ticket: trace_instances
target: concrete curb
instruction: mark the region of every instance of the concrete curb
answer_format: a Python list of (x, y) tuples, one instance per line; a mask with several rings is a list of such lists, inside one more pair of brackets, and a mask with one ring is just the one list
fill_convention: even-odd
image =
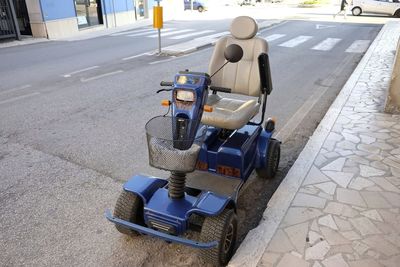
[[(194, 40), (166, 47), (162, 49), (162, 51), (161, 55), (164, 56), (179, 56), (193, 52), (203, 48), (206, 47), (214, 45), (217, 40), (217, 38), (212, 39)], [(260, 30), (277, 25), (283, 22), (283, 20), (274, 20), (270, 21), (265, 21), (259, 24), (259, 30)]]
[(270, 200), (264, 213), (260, 224), (249, 232), (232, 259), (228, 265), (232, 267), (241, 266), (257, 266), (264, 252), (285, 215), (289, 207), (299, 188), (303, 182), (324, 142), (331, 130), (342, 109), (371, 57), (379, 41), (386, 32), (387, 26), (385, 25), (380, 32), (344, 86), (310, 139), (294, 164)]
[(5, 48), (28, 45), (52, 41), (45, 38), (37, 38), (27, 37), (29, 38), (23, 37), (23, 39), (21, 40), (14, 40), (10, 41), (0, 42), (0, 49)]

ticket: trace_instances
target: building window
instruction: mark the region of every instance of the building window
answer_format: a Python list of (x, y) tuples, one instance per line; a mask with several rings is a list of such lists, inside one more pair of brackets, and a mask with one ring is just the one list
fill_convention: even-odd
[(78, 28), (83, 28), (103, 24), (103, 18), (101, 4), (101, 0), (74, 0), (75, 2), (75, 6), (78, 24)]

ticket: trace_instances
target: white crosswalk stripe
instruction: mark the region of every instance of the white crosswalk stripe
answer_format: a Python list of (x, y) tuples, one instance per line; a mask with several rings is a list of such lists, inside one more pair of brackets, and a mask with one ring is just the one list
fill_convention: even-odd
[(131, 34), (138, 33), (148, 32), (148, 33), (152, 32), (150, 33), (154, 32), (154, 29), (150, 28), (146, 28), (148, 29), (139, 29), (128, 31), (116, 33), (109, 35), (112, 36), (118, 36)]
[(228, 31), (223, 31), (225, 32), (221, 32), (213, 34), (200, 37), (194, 39), (196, 40), (209, 39), (213, 39), (217, 38), (230, 34), (230, 32)]
[[(215, 30), (207, 30), (197, 31), (194, 29), (183, 29), (167, 28), (161, 30), (161, 36), (168, 39), (177, 40), (194, 37), (194, 40), (205, 41), (203, 42), (209, 41), (214, 44), (217, 39), (230, 34), (229, 30), (215, 33)], [(111, 34), (110, 36), (127, 36), (131, 37), (142, 36), (148, 38), (157, 38), (158, 34), (156, 30), (151, 28), (144, 28)], [(310, 46), (309, 50), (326, 52), (332, 50), (335, 46), (343, 41), (342, 39), (330, 37), (319, 41), (316, 45), (313, 41), (313, 46)], [(318, 36), (301, 35), (297, 36), (291, 36), (293, 38), (281, 43), (276, 46), (288, 48), (293, 48), (305, 43), (314, 38), (318, 38)], [(344, 51), (347, 53), (364, 53), (368, 48), (372, 40), (356, 40)], [(271, 42), (287, 37), (287, 34), (280, 33), (276, 33), (263, 37), (266, 41)]]
[(350, 53), (361, 53), (365, 52), (368, 48), (371, 41), (369, 40), (357, 40), (353, 42), (350, 47), (347, 48), (345, 52)]
[(202, 31), (191, 33), (181, 35), (172, 37), (168, 39), (171, 39), (178, 40), (183, 39), (189, 37), (195, 36), (197, 35), (201, 35), (207, 33), (216, 32), (213, 30), (206, 30)]
[(292, 48), (297, 46), (313, 38), (312, 36), (305, 36), (301, 35), (279, 45), (279, 46), (284, 47)]
[(343, 39), (335, 38), (327, 38), (318, 44), (311, 48), (311, 49), (316, 50), (323, 51), (327, 51), (331, 50), (334, 46), (342, 40)]
[[(191, 29), (186, 29), (182, 30), (173, 31), (163, 34), (162, 32), (161, 35), (162, 37), (174, 35), (187, 32), (192, 32), (195, 30)], [(154, 35), (145, 36), (147, 37), (154, 38), (158, 38), (158, 34), (154, 34)]]
[(286, 34), (271, 34), (273, 35), (266, 36), (264, 39), (269, 42), (271, 42), (275, 40), (279, 39), (286, 36)]
[[(129, 34), (126, 36), (133, 37), (141, 36), (145, 36), (147, 37), (146, 35), (152, 34), (152, 35), (158, 31), (154, 29), (151, 29), (151, 31), (139, 33), (133, 34)], [(169, 28), (167, 29), (163, 29), (161, 30), (161, 34), (165, 33), (163, 32), (168, 32), (174, 30), (173, 28)], [(158, 38), (158, 34), (154, 34), (157, 36)]]

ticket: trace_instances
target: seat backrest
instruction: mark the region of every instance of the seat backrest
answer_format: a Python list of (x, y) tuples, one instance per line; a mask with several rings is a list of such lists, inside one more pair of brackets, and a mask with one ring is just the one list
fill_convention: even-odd
[(253, 18), (246, 16), (241, 16), (234, 19), (230, 26), (231, 36), (227, 36), (220, 39), (216, 43), (209, 67), (209, 74), (212, 74), (220, 68), (226, 61), (224, 57), (225, 48), (231, 44), (238, 44), (243, 50), (243, 57), (238, 63), (228, 63), (225, 67), (212, 77), (212, 85), (222, 87), (231, 88), (233, 93), (254, 96), (259, 96), (261, 93), (261, 88), (258, 64), (258, 56), (262, 53), (268, 53), (268, 45), (266, 40), (256, 37), (258, 26), (256, 22)]

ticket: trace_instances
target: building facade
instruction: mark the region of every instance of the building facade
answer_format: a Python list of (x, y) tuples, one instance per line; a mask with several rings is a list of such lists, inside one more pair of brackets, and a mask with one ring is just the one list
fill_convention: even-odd
[[(153, 6), (158, 4), (156, 0), (0, 0), (1, 1), (13, 1), (16, 12), (25, 14), (25, 18), (18, 18), (19, 29), (27, 29), (24, 34), (29, 34), (35, 37), (42, 37), (52, 39), (62, 38), (76, 35), (80, 31), (99, 27), (110, 28), (134, 23), (139, 20), (152, 17), (152, 12)], [(183, 0), (161, 0), (162, 6), (167, 6), (171, 10), (178, 8), (183, 10)]]

